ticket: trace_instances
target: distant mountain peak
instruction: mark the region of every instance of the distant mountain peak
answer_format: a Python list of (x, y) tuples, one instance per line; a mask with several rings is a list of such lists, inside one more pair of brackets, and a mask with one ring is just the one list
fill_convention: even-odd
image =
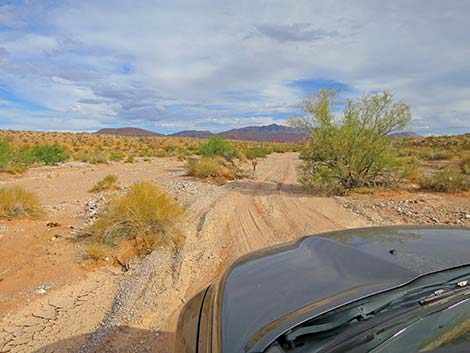
[(118, 135), (121, 136), (134, 136), (138, 137), (153, 136), (162, 136), (162, 134), (143, 129), (139, 128), (131, 127), (126, 127), (122, 128), (103, 128), (96, 132), (98, 134)]

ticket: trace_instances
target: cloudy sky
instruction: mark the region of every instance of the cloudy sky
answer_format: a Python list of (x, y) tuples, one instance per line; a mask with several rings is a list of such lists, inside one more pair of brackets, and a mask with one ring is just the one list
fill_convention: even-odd
[(74, 1), (46, 0), (0, 0), (0, 127), (17, 129), (90, 131), (105, 127), (137, 126), (161, 132), (172, 132), (185, 129), (205, 129), (220, 131), (239, 126), (281, 123), (290, 115), (298, 113), (299, 100), (323, 86), (339, 88), (345, 97), (358, 97), (366, 93), (389, 89), (397, 98), (412, 104), (414, 117), (409, 129), (424, 134), (461, 133), (470, 131), (470, 0), (414, 0), (377, 1), (373, 0), (261, 0), (213, 1), (174, 0), (162, 1), (78, 0)]

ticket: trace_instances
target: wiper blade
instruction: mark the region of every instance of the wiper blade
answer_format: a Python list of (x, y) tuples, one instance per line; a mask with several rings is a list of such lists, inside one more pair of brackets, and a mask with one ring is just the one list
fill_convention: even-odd
[[(458, 290), (464, 290), (467, 285), (470, 285), (470, 281), (466, 280), (462, 280), (462, 278), (468, 278), (470, 274), (468, 272), (441, 283), (431, 283), (406, 289), (404, 288), (389, 293), (385, 293), (375, 298), (370, 298), (367, 300), (363, 300), (355, 306), (350, 306), (346, 309), (339, 309), (329, 314), (329, 321), (322, 317), (322, 320), (314, 319), (311, 323), (296, 327), (285, 334), (284, 336), (287, 341), (292, 343), (301, 336), (317, 334), (337, 329), (344, 326), (367, 320), (384, 312), (417, 305), (423, 305), (456, 294)], [(426, 296), (429, 293), (433, 294)]]
[(333, 341), (316, 352), (319, 353), (335, 353), (352, 351), (356, 352), (355, 348), (360, 348), (367, 344), (372, 346), (368, 346), (367, 351), (372, 347), (376, 347), (403, 330), (423, 318), (434, 314), (453, 306), (458, 303), (463, 302), (462, 297), (468, 300), (470, 296), (470, 286), (455, 289), (442, 294), (435, 295), (435, 299), (407, 308), (396, 313), (391, 312), (386, 315), (388, 319), (376, 321), (372, 320), (364, 327), (358, 327), (354, 330), (349, 331), (335, 337)]

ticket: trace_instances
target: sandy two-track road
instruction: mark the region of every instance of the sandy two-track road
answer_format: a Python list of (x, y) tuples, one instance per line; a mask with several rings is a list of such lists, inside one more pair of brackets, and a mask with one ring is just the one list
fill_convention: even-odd
[[(58, 285), (43, 295), (24, 296), (29, 300), (16, 300), (10, 308), (3, 311), (0, 323), (0, 352), (171, 352), (174, 328), (178, 311), (186, 300), (208, 283), (236, 257), (253, 250), (295, 239), (303, 235), (368, 225), (363, 219), (340, 206), (334, 198), (306, 195), (297, 181), (297, 154), (274, 154), (261, 161), (252, 178), (217, 186), (196, 182), (184, 176), (184, 165), (174, 160), (154, 159), (151, 164), (138, 163), (133, 166), (118, 164), (93, 168), (81, 166), (71, 174), (60, 168), (53, 170), (54, 177), (36, 183), (41, 199), (48, 202), (53, 198), (55, 203), (64, 205), (62, 217), (68, 217), (67, 223), (74, 224), (73, 214), (85, 199), (91, 197), (85, 192), (92, 184), (110, 172), (118, 174), (124, 185), (143, 180), (152, 180), (160, 184), (187, 206), (187, 219), (183, 226), (187, 239), (184, 248), (175, 256), (164, 251), (157, 251), (142, 261), (131, 264), (131, 270), (127, 272), (114, 268), (89, 269), (74, 258), (66, 264), (69, 274), (58, 272), (54, 282)], [(64, 239), (45, 246), (62, 246), (61, 251), (72, 256), (76, 243)], [(74, 191), (66, 192), (67, 186), (73, 175), (87, 175), (77, 182)], [(64, 255), (55, 257), (49, 253), (50, 258), (59, 268)], [(9, 239), (9, 247), (15, 236), (7, 234), (0, 242)], [(39, 252), (42, 248), (40, 235), (35, 241)], [(37, 286), (26, 281), (21, 290), (27, 292), (28, 285)], [(10, 270), (17, 279), (22, 273)], [(75, 268), (80, 275), (70, 274)], [(27, 175), (22, 183), (29, 184)], [(6, 180), (9, 185), (18, 181)], [(18, 251), (17, 256), (28, 256)], [(39, 279), (46, 280), (48, 276), (44, 275)], [(8, 283), (8, 272), (4, 279)], [(80, 168), (87, 169), (85, 174)]]

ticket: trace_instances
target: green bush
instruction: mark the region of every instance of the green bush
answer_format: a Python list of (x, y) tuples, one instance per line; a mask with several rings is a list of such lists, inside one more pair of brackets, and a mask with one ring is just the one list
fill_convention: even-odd
[(252, 147), (254, 148), (247, 149), (243, 151), (246, 158), (250, 160), (258, 158), (266, 158), (267, 155), (271, 153), (271, 150), (269, 150), (263, 147)]
[(341, 194), (352, 188), (368, 186), (386, 185), (396, 178), (394, 173), (399, 169), (400, 165), (397, 153), (388, 134), (395, 130), (403, 129), (411, 117), (411, 111), (409, 106), (401, 102), (394, 102), (390, 93), (386, 93), (367, 96), (358, 101), (350, 101), (343, 113), (341, 119), (337, 120), (333, 111), (337, 92), (323, 88), (317, 95), (307, 98), (303, 104), (303, 109), (308, 114), (306, 118), (292, 119), (290, 124), (306, 127), (310, 130), (310, 139), (301, 152), (301, 182), (309, 188), (316, 188), (331, 193)]
[(11, 162), (12, 158), (12, 149), (11, 145), (6, 139), (2, 139), (1, 141), (0, 139), (0, 170), (4, 171), (7, 170)]
[(34, 147), (33, 152), (35, 157), (37, 161), (41, 162), (47, 165), (54, 165), (63, 162), (67, 160), (68, 156), (67, 150), (63, 147), (57, 144), (44, 144), (42, 145), (38, 145)]
[(124, 153), (122, 151), (118, 150), (114, 150), (110, 152), (109, 159), (112, 161), (122, 161), (125, 157)]
[(26, 145), (21, 147), (15, 152), (14, 157), (14, 161), (17, 165), (18, 164), (25, 166), (28, 166), (33, 165), (36, 161), (36, 157), (32, 148)]
[(233, 161), (233, 158), (237, 157), (238, 153), (237, 149), (229, 142), (225, 140), (220, 137), (211, 137), (208, 142), (204, 144), (199, 147), (199, 154), (206, 157), (212, 157), (219, 156), (224, 158), (229, 161)]

